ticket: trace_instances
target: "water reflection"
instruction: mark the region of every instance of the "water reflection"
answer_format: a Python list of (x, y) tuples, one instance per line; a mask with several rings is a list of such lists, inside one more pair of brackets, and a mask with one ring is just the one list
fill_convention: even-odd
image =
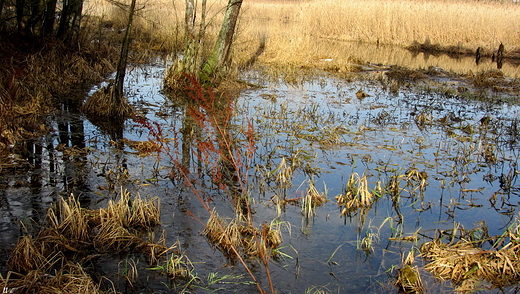
[(372, 44), (352, 42), (346, 42), (324, 39), (315, 39), (311, 41), (313, 46), (319, 49), (320, 55), (333, 59), (343, 59), (350, 58), (375, 64), (392, 65), (396, 65), (413, 69), (426, 69), (432, 66), (437, 67), (460, 74), (465, 74), (494, 69), (499, 68), (506, 76), (513, 77), (520, 77), (520, 68), (519, 63), (514, 60), (501, 58), (500, 61), (495, 58), (480, 56), (477, 63), (474, 56), (468, 56), (444, 53), (434, 54), (426, 52), (413, 52), (406, 49), (394, 46)]
[[(455, 222), (471, 228), (474, 221), (486, 220), (490, 234), (500, 234), (517, 213), (518, 179), (518, 107), (506, 104), (496, 105), (456, 99), (436, 93), (419, 93), (405, 89), (391, 94), (379, 84), (351, 83), (342, 79), (324, 78), (303, 83), (297, 88), (285, 84), (269, 83), (253, 72), (244, 78), (265, 87), (246, 90), (238, 96), (218, 96), (207, 105), (208, 101), (165, 96), (160, 93), (163, 66), (147, 66), (130, 72), (127, 87), (130, 99), (150, 125), (128, 121), (116, 131), (102, 131), (66, 106), (56, 114), (51, 124), (56, 131), (43, 139), (28, 143), (28, 159), (35, 169), (30, 172), (0, 179), (1, 219), (0, 237), (6, 248), (12, 246), (18, 233), (18, 221), (31, 217), (42, 220), (37, 216), (60, 195), (72, 193), (83, 195), (86, 206), (93, 207), (115, 196), (119, 185), (146, 195), (160, 196), (162, 205), (162, 229), (166, 230), (167, 242), (181, 241), (183, 251), (194, 262), (200, 277), (215, 272), (244, 274), (240, 267), (223, 267), (227, 260), (200, 236), (207, 214), (205, 203), (217, 208), (224, 218), (233, 218), (236, 211), (217, 184), (224, 182), (229, 190), (241, 195), (247, 190), (255, 206), (255, 220), (261, 222), (275, 220), (287, 222), (290, 229), (284, 231), (284, 252), (293, 257), (271, 265), (275, 284), (280, 291), (304, 292), (311, 286), (321, 286), (341, 292), (366, 292), (388, 282), (385, 271), (400, 262), (400, 254), (415, 244), (398, 241), (419, 230), (426, 236), (437, 230), (451, 228)], [(369, 208), (343, 216), (333, 198), (342, 191), (353, 172), (367, 176), (371, 189), (379, 180), (384, 187), (394, 184), (396, 193), (382, 196)], [(317, 209), (315, 218), (304, 218), (298, 205), (286, 204), (279, 214), (271, 198), (276, 195), (295, 200), (301, 197), (309, 178), (315, 178), (318, 190), (328, 189), (330, 202)], [(280, 189), (271, 176), (267, 182), (257, 172), (275, 175), (283, 158), (294, 168), (290, 184)], [(168, 154), (139, 153), (131, 142), (145, 142), (150, 138), (169, 146)], [(204, 197), (204, 204), (197, 201), (182, 175), (172, 182), (172, 170), (190, 170), (192, 183)], [(370, 255), (360, 250), (359, 241), (368, 233), (377, 233)], [(252, 290), (251, 286), (229, 284), (229, 290)], [(262, 282), (267, 281), (260, 267), (253, 270)], [(254, 137), (247, 136), (249, 121), (255, 128)], [(162, 280), (157, 279), (153, 289), (164, 290)], [(361, 88), (368, 94), (360, 100), (355, 93)], [(241, 164), (232, 163), (232, 157), (245, 159)], [(419, 188), (421, 180), (426, 178), (428, 185)], [(228, 181), (215, 180), (214, 176), (221, 176)], [(249, 145), (253, 137), (257, 148)], [(422, 176), (410, 176), (413, 170)], [(471, 68), (476, 61), (470, 58)]]

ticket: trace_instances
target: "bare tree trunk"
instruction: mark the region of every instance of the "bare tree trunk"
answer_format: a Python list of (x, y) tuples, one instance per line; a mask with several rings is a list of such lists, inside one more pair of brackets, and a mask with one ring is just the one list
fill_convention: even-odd
[(224, 18), (219, 35), (212, 52), (208, 59), (206, 61), (200, 73), (201, 80), (205, 81), (209, 81), (211, 77), (213, 77), (219, 69), (228, 64), (229, 60), (229, 55), (238, 18), (241, 6), (243, 1), (241, 0), (229, 0)]
[[(5, 0), (0, 0), (0, 16), (2, 15), (3, 9), (5, 2)], [(1, 18), (0, 21), (2, 21)]]
[(77, 27), (79, 27), (83, 6), (83, 0), (63, 0), (63, 6), (59, 25), (57, 35), (60, 38), (67, 38), (70, 36), (70, 32)]
[(130, 44), (130, 36), (132, 28), (132, 24), (135, 10), (136, 0), (132, 0), (131, 3), (128, 18), (128, 22), (125, 33), (121, 50), (120, 57), (118, 62), (116, 75), (115, 79), (114, 90), (112, 95), (114, 95), (114, 99), (116, 106), (121, 104), (123, 98), (124, 100), (123, 94), (124, 78), (125, 78), (127, 62)]
[(165, 88), (174, 89), (185, 88), (183, 74), (198, 75), (202, 62), (203, 41), (205, 36), (206, 26), (206, 12), (207, 0), (201, 0), (201, 13), (198, 32), (196, 31), (197, 15), (196, 0), (185, 0), (184, 33), (184, 46), (182, 58), (180, 59), (169, 68), (165, 77)]
[(199, 69), (201, 64), (202, 42), (205, 35), (206, 4), (207, 0), (203, 0), (201, 4), (201, 17), (198, 35), (195, 28), (197, 16), (194, 0), (186, 0), (185, 27), (185, 31), (186, 37), (182, 63), (181, 67), (179, 69), (181, 73), (195, 74)]
[(56, 8), (57, 0), (49, 0), (46, 5), (46, 9), (44, 18), (43, 31), (43, 36), (46, 37), (53, 35), (56, 15)]

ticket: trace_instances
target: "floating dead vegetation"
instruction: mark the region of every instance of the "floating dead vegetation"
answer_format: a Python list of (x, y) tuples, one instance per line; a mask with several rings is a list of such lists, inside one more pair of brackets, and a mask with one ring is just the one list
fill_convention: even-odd
[(50, 208), (47, 212), (46, 220), (38, 232), (32, 234), (28, 232), (20, 238), (8, 261), (8, 266), (11, 270), (6, 278), (0, 277), (5, 289), (10, 289), (19, 293), (78, 293), (84, 291), (91, 293), (102, 293), (99, 282), (93, 282), (91, 264), (101, 256), (117, 253), (121, 254), (137, 252), (148, 256), (150, 264), (155, 265), (169, 253), (174, 254), (175, 245), (170, 247), (166, 247), (163, 235), (156, 244), (151, 236), (146, 241), (141, 237), (146, 231), (150, 232), (159, 224), (160, 206), (158, 197), (143, 199), (139, 195), (132, 197), (128, 191), (122, 190), (118, 201), (109, 201), (107, 207), (96, 210), (82, 209), (79, 202), (72, 194), (68, 199), (61, 198), (56, 205)]
[(264, 223), (258, 228), (254, 227), (241, 216), (238, 216), (228, 222), (220, 217), (217, 212), (213, 210), (204, 230), (203, 235), (218, 249), (228, 258), (233, 259), (241, 253), (246, 257), (257, 257), (261, 258), (270, 257), (274, 257), (279, 253), (277, 249), (280, 245), (282, 241), (281, 232), (281, 224), (276, 222), (269, 224)]
[(486, 226), (469, 231), (461, 229), (459, 235), (448, 237), (452, 240), (446, 244), (441, 237), (425, 243), (420, 247), (421, 255), (430, 262), (425, 265), (425, 269), (432, 273), (434, 277), (441, 281), (450, 280), (457, 292), (472, 292), (482, 289), (502, 289), (520, 282), (520, 241), (518, 220), (511, 226), (500, 236), (488, 237)]
[(424, 293), (425, 289), (419, 272), (419, 268), (415, 265), (414, 266), (415, 254), (413, 250), (406, 255), (407, 256), (403, 259), (401, 267), (397, 269), (397, 276), (395, 281), (394, 286), (398, 289), (399, 293)]
[[(352, 173), (346, 186), (343, 193), (335, 197), (338, 205), (342, 207), (341, 214), (345, 216), (359, 209), (369, 209), (378, 197), (369, 189), (368, 184), (367, 177), (365, 174), (362, 178), (358, 173)], [(381, 191), (376, 192), (379, 196)]]

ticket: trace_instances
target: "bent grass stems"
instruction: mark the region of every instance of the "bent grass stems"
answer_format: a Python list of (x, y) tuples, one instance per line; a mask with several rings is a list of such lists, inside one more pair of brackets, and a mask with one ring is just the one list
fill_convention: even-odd
[[(269, 225), (262, 224), (260, 229), (254, 228), (248, 192), (248, 171), (255, 150), (254, 125), (248, 120), (244, 132), (246, 139), (246, 149), (244, 157), (234, 142), (229, 129), (234, 107), (232, 99), (217, 98), (212, 88), (204, 88), (194, 77), (188, 76), (191, 85), (188, 89), (188, 96), (194, 103), (187, 106), (185, 115), (191, 118), (198, 129), (198, 132), (208, 134), (207, 139), (198, 135), (191, 139), (195, 141), (193, 154), (200, 162), (209, 165), (209, 172), (214, 183), (221, 189), (227, 193), (231, 202), (237, 211), (234, 219), (227, 224), (221, 219), (215, 209), (211, 207), (189, 177), (190, 171), (188, 167), (183, 165), (183, 161), (178, 159), (178, 153), (168, 146), (163, 149), (172, 161), (178, 175), (183, 178), (186, 185), (208, 213), (209, 218), (205, 226), (204, 233), (213, 244), (218, 248), (224, 249), (226, 255), (235, 257), (243, 266), (257, 287), (259, 293), (265, 293), (261, 285), (242, 256), (241, 252), (247, 255), (254, 253), (260, 258), (266, 273), (271, 293), (275, 293), (268, 264), (271, 257), (270, 250), (278, 247), (281, 241), (275, 238)], [(151, 136), (159, 142), (164, 142), (161, 132), (150, 132)], [(246, 234), (251, 242), (245, 244), (240, 242)], [(146, 123), (145, 127), (155, 130), (154, 126)], [(216, 159), (213, 164), (211, 159)]]
[[(110, 201), (107, 209), (89, 210), (81, 208), (78, 200), (72, 195), (67, 199), (60, 198), (57, 204), (53, 208), (48, 209), (46, 219), (35, 236), (25, 235), (19, 241), (8, 262), (10, 269), (14, 271), (19, 278), (15, 281), (5, 281), (7, 288), (30, 292), (43, 292), (47, 289), (60, 289), (67, 293), (77, 293), (82, 289), (92, 293), (99, 293), (101, 290), (84, 268), (99, 256), (120, 253), (139, 253), (154, 257), (155, 261), (166, 253), (173, 251), (173, 246), (168, 248), (162, 245), (143, 240), (134, 233), (138, 229), (152, 230), (157, 224), (159, 209), (155, 199), (143, 200), (139, 197), (131, 198), (128, 192), (121, 190), (121, 199), (117, 202)], [(125, 260), (123, 266), (122, 274), (131, 287), (137, 277), (136, 262)], [(132, 199), (136, 199), (134, 207), (130, 208)]]

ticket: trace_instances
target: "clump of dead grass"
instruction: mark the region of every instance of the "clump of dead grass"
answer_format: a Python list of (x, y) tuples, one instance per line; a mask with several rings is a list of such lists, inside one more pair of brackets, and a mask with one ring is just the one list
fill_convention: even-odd
[(86, 114), (94, 117), (113, 118), (124, 118), (130, 116), (133, 112), (133, 108), (128, 101), (126, 97), (116, 97), (114, 86), (110, 84), (93, 93), (85, 102), (79, 109)]
[(309, 186), (304, 197), (303, 197), (301, 205), (302, 205), (302, 214), (307, 218), (312, 218), (315, 214), (315, 208), (321, 206), (327, 202), (327, 191), (325, 188), (325, 192), (322, 193), (318, 191), (316, 187), (313, 178), (309, 182)]
[(214, 246), (231, 259), (235, 258), (240, 252), (247, 257), (258, 257), (260, 258), (276, 256), (277, 252), (275, 249), (281, 244), (282, 240), (279, 223), (266, 224), (262, 224), (260, 228), (256, 228), (252, 226), (241, 217), (239, 216), (228, 222), (220, 217), (217, 212), (213, 210), (205, 228), (203, 234)]
[(3, 284), (3, 288), (6, 293), (33, 293), (56, 294), (96, 293), (108, 293), (111, 291), (102, 291), (99, 284), (88, 274), (83, 266), (77, 263), (71, 262), (66, 262), (57, 272), (50, 274), (41, 269), (32, 270), (25, 275), (20, 277), (16, 277), (12, 278), (10, 274), (5, 278), (0, 277), (1, 285)]
[[(520, 239), (517, 223), (508, 229), (505, 233), (499, 236), (473, 240), (469, 235), (461, 237), (456, 243), (453, 239), (450, 243), (444, 243), (440, 237), (432, 241), (424, 243), (420, 249), (422, 256), (430, 262), (424, 268), (433, 274), (440, 281), (449, 280), (455, 285), (457, 292), (472, 292), (483, 287), (490, 289), (497, 288), (502, 289), (513, 284), (517, 283), (520, 278)], [(486, 249), (484, 245), (490, 243), (494, 245)]]
[(363, 209), (364, 210), (369, 209), (377, 198), (375, 194), (369, 189), (368, 185), (367, 176), (360, 177), (358, 173), (352, 173), (346, 186), (343, 193), (335, 197), (338, 204), (342, 209), (341, 214), (344, 216), (359, 209)]
[(140, 252), (148, 256), (151, 264), (156, 264), (160, 258), (172, 251), (173, 247), (166, 247), (162, 238), (162, 244), (154, 243), (154, 240), (145, 241), (140, 237), (143, 231), (149, 231), (159, 224), (160, 207), (158, 198), (143, 199), (138, 195), (132, 198), (129, 192), (122, 190), (119, 201), (109, 201), (107, 208), (92, 210), (81, 208), (79, 201), (73, 196), (66, 199), (61, 198), (56, 205), (48, 210), (45, 223), (35, 235), (27, 234), (21, 237), (14, 249), (8, 261), (8, 265), (16, 279), (1, 279), (7, 289), (23, 289), (22, 292), (41, 293), (78, 293), (80, 289), (88, 289), (87, 293), (100, 293), (99, 287), (86, 272), (83, 266), (88, 262), (103, 254), (134, 252)]

